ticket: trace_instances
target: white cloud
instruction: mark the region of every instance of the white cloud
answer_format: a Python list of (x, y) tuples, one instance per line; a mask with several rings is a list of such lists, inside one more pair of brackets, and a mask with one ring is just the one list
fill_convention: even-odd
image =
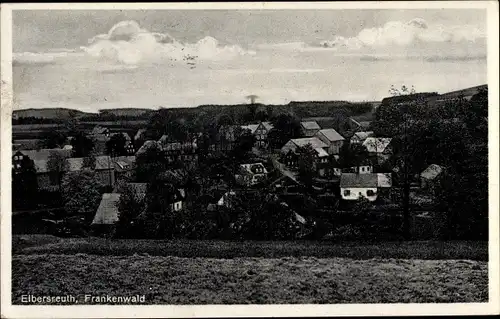
[(220, 45), (218, 40), (208, 36), (195, 43), (182, 43), (166, 33), (159, 33), (151, 32), (140, 27), (138, 23), (134, 21), (122, 21), (113, 26), (107, 34), (101, 34), (96, 36), (89, 40), (89, 45), (80, 48), (90, 56), (121, 63), (128, 65), (135, 65), (141, 63), (158, 63), (164, 61), (177, 62), (181, 62), (190, 57), (194, 60), (200, 61), (215, 60), (226, 60), (238, 57), (238, 56), (255, 54), (255, 52), (245, 50), (239, 46), (235, 45)]
[(439, 43), (448, 42), (454, 43), (465, 42), (473, 42), (486, 37), (485, 32), (476, 26), (468, 25), (454, 26), (434, 25), (430, 25), (423, 19), (416, 18), (407, 22), (395, 21), (391, 21), (380, 27), (363, 29), (357, 36), (348, 38), (337, 36), (333, 39), (320, 42), (319, 45), (323, 47), (334, 48), (345, 48), (351, 50), (356, 50), (364, 48), (378, 48), (392, 45), (406, 47), (418, 43), (428, 43), (435, 42)]

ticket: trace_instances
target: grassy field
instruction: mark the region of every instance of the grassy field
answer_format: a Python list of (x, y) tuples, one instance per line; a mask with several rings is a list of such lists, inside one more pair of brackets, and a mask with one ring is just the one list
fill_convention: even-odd
[(299, 303), (411, 303), (446, 302), (487, 302), (487, 263), (478, 261), (444, 260), (436, 261), (424, 260), (377, 259), (359, 260), (340, 258), (289, 257), (277, 258), (236, 258), (232, 259), (188, 258), (137, 255), (131, 256), (100, 256), (83, 254), (69, 255), (37, 255), (13, 255), (12, 271), (13, 304), (20, 304), (22, 294), (45, 295), (60, 295), (73, 294), (84, 304), (83, 294), (124, 296), (145, 295), (146, 304), (232, 304)]
[(83, 299), (83, 294), (126, 296), (145, 295), (147, 304), (201, 304), (334, 303), (483, 302), (488, 300), (487, 244), (483, 242), (417, 242), (368, 244), (354, 243), (292, 242), (169, 241), (159, 240), (110, 240), (95, 238), (65, 239), (44, 235), (22, 235), (13, 237), (12, 282), (12, 303), (19, 304), (23, 294), (44, 295), (75, 295)]
[(334, 243), (328, 242), (298, 241), (282, 241), (268, 242), (244, 241), (240, 242), (234, 241), (144, 240), (108, 240), (100, 238), (67, 238), (63, 239), (52, 236), (40, 235), (20, 235), (13, 237), (12, 245), (14, 254), (66, 254), (70, 255), (80, 253), (96, 255), (115, 256), (131, 255), (143, 253), (156, 256), (196, 257), (217, 258), (254, 257), (272, 258), (307, 256), (321, 258), (330, 258), (337, 257), (358, 259), (385, 258), (435, 260), (462, 259), (488, 261), (488, 246), (486, 242), (476, 242), (454, 241), (447, 242), (431, 241), (389, 242), (366, 244), (355, 242)]

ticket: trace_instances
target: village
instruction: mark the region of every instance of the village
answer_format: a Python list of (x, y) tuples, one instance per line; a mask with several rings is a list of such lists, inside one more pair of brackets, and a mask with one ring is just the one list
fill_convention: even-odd
[[(430, 162), (418, 172), (407, 174), (403, 177), (395, 159), (394, 138), (386, 134), (377, 136), (370, 121), (359, 121), (353, 118), (313, 117), (299, 119), (288, 114), (278, 114), (264, 119), (235, 125), (222, 116), (217, 119), (217, 124), (198, 131), (167, 123), (163, 132), (156, 130), (156, 140), (153, 126), (138, 129), (134, 134), (95, 124), (91, 131), (61, 138), (57, 148), (28, 149), (15, 143), (12, 158), (14, 203), (17, 196), (16, 190), (30, 196), (26, 183), (31, 183), (31, 198), (23, 198), (24, 203), (43, 196), (33, 194), (64, 194), (70, 191), (95, 194), (87, 198), (83, 195), (69, 193), (69, 198), (76, 201), (71, 213), (66, 210), (59, 214), (60, 203), (28, 205), (29, 209), (14, 210), (14, 231), (23, 233), (37, 225), (46, 231), (66, 236), (89, 234), (100, 236), (116, 236), (123, 213), (134, 207), (137, 211), (128, 213), (125, 236), (138, 237), (141, 231), (130, 228), (136, 219), (146, 219), (151, 210), (164, 215), (173, 214), (180, 216), (187, 211), (196, 211), (199, 219), (220, 219), (221, 214), (241, 215), (242, 211), (263, 210), (279, 219), (270, 218), (270, 225), (285, 223), (288, 230), (285, 235), (267, 234), (261, 239), (336, 238), (334, 229), (349, 227), (353, 217), (360, 213), (370, 211), (392, 216), (393, 228), (400, 229), (402, 221), (401, 209), (412, 210), (408, 226), (415, 235), (425, 239), (440, 236), (435, 216), (439, 209), (435, 202), (436, 192), (445, 169), (443, 163)], [(93, 181), (87, 185), (81, 185), (79, 179), (83, 171), (92, 171)], [(214, 228), (229, 227), (234, 229), (237, 218), (233, 216), (225, 227), (216, 222)], [(250, 103), (248, 112), (262, 114), (266, 110)], [(264, 206), (270, 202), (277, 204), (282, 213)], [(338, 237), (356, 239), (357, 232)], [(40, 222), (33, 223), (33, 212), (38, 212)], [(254, 217), (246, 219), (246, 224), (255, 223)], [(75, 189), (69, 189), (68, 185), (80, 185)], [(406, 208), (402, 208), (406, 190)], [(444, 95), (441, 102), (451, 100)], [(75, 230), (76, 226), (89, 231)], [(253, 205), (244, 201), (256, 201)]]

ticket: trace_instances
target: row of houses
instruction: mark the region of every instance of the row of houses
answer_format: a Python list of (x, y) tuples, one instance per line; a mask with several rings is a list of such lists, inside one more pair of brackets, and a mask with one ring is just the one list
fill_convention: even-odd
[[(14, 152), (12, 159), (12, 168), (15, 175), (33, 167), (35, 170), (37, 178), (38, 188), (42, 190), (57, 190), (59, 186), (59, 172), (50, 170), (49, 161), (51, 154), (57, 154), (68, 163), (60, 168), (67, 172), (74, 172), (82, 170), (84, 166), (84, 158), (79, 158), (71, 157), (71, 150), (61, 149), (43, 149), (39, 150), (22, 150)], [(116, 180), (129, 177), (131, 176), (135, 163), (135, 156), (126, 156), (112, 157), (105, 155), (95, 156), (95, 165), (91, 168), (95, 171), (99, 182), (105, 186), (113, 186)]]

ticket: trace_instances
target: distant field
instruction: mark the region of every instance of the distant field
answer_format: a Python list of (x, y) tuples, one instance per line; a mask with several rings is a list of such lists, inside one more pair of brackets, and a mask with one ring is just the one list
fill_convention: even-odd
[(488, 261), (488, 247), (487, 242), (476, 242), (454, 241), (450, 242), (428, 241), (396, 242), (384, 242), (376, 244), (366, 244), (354, 242), (337, 243), (306, 241), (283, 241), (269, 242), (245, 241), (241, 242), (233, 241), (157, 240), (108, 240), (100, 238), (67, 238), (63, 239), (52, 236), (40, 235), (18, 235), (13, 237), (12, 245), (14, 254), (72, 254), (83, 253), (97, 255), (105, 255), (124, 256), (143, 253), (156, 256), (199, 257), (222, 258), (249, 257), (279, 258), (292, 256), (296, 257), (307, 256), (322, 258), (340, 257), (358, 259), (383, 258), (418, 259), (465, 259), (483, 261)]
[(437, 261), (429, 260), (378, 259), (358, 260), (339, 258), (290, 257), (276, 258), (245, 258), (223, 259), (163, 257), (142, 255), (126, 256), (100, 256), (83, 254), (69, 255), (14, 255), (12, 263), (12, 304), (20, 304), (22, 294), (45, 295), (78, 295), (80, 303), (84, 303), (83, 294), (123, 296), (145, 295), (146, 304), (214, 304), (353, 303), (414, 303), (447, 302), (486, 302), (488, 298), (487, 262), (460, 260)]

